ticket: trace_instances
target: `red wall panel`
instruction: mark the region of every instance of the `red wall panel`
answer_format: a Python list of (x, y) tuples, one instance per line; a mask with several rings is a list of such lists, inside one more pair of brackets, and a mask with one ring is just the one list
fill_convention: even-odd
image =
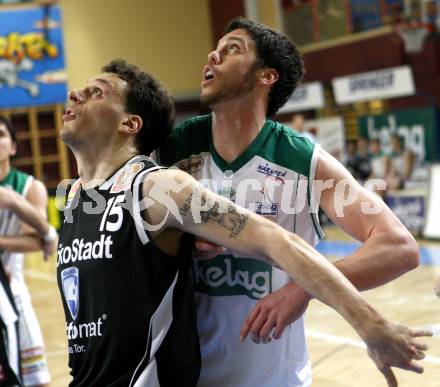
[(210, 9), (212, 26), (214, 42), (212, 43), (214, 48), (223, 34), (223, 30), (226, 25), (231, 19), (245, 15), (245, 11), (244, 4), (242, 0), (210, 0)]

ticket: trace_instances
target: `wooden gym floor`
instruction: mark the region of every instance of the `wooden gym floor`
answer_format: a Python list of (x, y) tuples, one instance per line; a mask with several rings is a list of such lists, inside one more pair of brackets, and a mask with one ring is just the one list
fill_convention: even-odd
[[(370, 302), (389, 319), (414, 327), (433, 327), (438, 335), (424, 340), (429, 346), (428, 356), (423, 362), (426, 371), (421, 375), (399, 370), (395, 371), (400, 386), (413, 387), (440, 387), (440, 299), (436, 298), (432, 289), (435, 278), (440, 275), (440, 243), (420, 241), (422, 252), (422, 263), (419, 268), (380, 288), (364, 293), (365, 298)], [(307, 337), (313, 369), (313, 387), (365, 387), (386, 386), (385, 380), (368, 357), (361, 341), (354, 331), (336, 312), (317, 301), (313, 301), (306, 314)], [(70, 379), (67, 366), (67, 354), (64, 318), (55, 276), (55, 256), (47, 263), (42, 262), (41, 255), (35, 254), (28, 257), (25, 273), (28, 285), (43, 332), (52, 380), (51, 387), (66, 387)], [(340, 231), (332, 228), (326, 230), (327, 238), (319, 249), (327, 256), (337, 258), (348, 254), (356, 245)]]

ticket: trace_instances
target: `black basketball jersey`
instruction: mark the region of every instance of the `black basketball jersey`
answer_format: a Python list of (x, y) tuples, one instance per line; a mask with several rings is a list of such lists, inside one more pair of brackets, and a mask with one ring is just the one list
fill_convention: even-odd
[(91, 387), (142, 386), (195, 386), (199, 375), (200, 359), (191, 276), (191, 243), (183, 243), (179, 257), (173, 257), (163, 252), (150, 240), (148, 232), (143, 228), (139, 202), (142, 192), (142, 182), (147, 174), (160, 168), (153, 161), (138, 155), (130, 160), (95, 190), (83, 190), (79, 181), (75, 182), (68, 195), (58, 250), (57, 277), (66, 317), (66, 331), (68, 340), (69, 364), (73, 378), (71, 386)]

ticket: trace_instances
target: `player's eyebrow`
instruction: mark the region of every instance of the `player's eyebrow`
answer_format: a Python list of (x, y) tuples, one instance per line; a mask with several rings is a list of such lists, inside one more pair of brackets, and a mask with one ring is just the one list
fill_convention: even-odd
[(109, 88), (113, 89), (114, 87), (114, 86), (111, 82), (104, 78), (94, 78), (90, 80), (89, 83), (95, 82), (103, 84), (106, 87), (104, 88)]
[(230, 43), (231, 41), (235, 41), (239, 43), (243, 46), (246, 47), (248, 47), (251, 42), (251, 40), (250, 39), (246, 37), (236, 36), (231, 36), (226, 39), (227, 40), (222, 39), (219, 41), (218, 42), (217, 49), (220, 45)]

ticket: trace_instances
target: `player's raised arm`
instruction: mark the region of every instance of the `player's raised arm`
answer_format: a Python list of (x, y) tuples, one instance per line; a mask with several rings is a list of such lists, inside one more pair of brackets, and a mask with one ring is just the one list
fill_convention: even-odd
[(237, 206), (231, 202), (209, 191), (184, 172), (173, 170), (163, 170), (150, 174), (143, 187), (147, 222), (149, 227), (157, 228), (174, 227), (196, 235), (245, 255), (260, 258), (276, 264), (291, 275), (295, 281), (313, 296), (335, 309), (351, 324), (366, 343), (370, 355), (387, 380), (390, 385), (394, 385), (394, 377), (390, 368), (394, 366), (418, 372), (424, 369), (413, 361), (423, 359), (426, 346), (415, 341), (413, 337), (429, 335), (427, 331), (414, 331), (402, 326), (390, 323), (367, 303), (351, 283), (329, 262), (313, 248), (298, 236), (288, 232), (274, 223)]

